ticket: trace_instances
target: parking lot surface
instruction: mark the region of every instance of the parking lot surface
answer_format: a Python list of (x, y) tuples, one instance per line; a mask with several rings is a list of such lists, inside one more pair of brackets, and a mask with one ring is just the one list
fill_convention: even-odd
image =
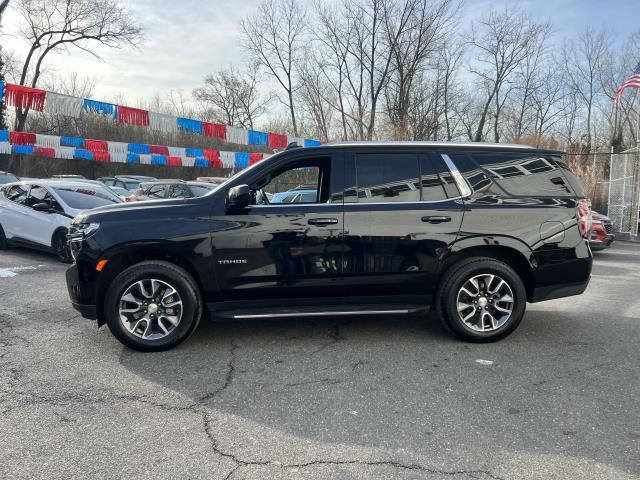
[(70, 306), (64, 281), (65, 266), (46, 255), (18, 249), (0, 252), (0, 478), (85, 478), (374, 479), (638, 479), (640, 470), (640, 244), (618, 243), (610, 250), (597, 254), (591, 284), (583, 296), (531, 305), (518, 331), (500, 343), (480, 345), (462, 343), (447, 335), (433, 314), (347, 319), (243, 321), (202, 324), (192, 338), (171, 352), (139, 354), (120, 345), (108, 330), (80, 317)]

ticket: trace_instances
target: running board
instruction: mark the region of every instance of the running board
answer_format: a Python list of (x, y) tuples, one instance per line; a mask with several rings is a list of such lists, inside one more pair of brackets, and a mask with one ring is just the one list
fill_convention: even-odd
[(407, 314), (416, 310), (406, 309), (391, 309), (387, 310), (359, 310), (321, 311), (304, 311), (292, 313), (280, 313), (276, 312), (268, 313), (260, 313), (232, 314), (230, 317), (234, 319), (251, 319), (274, 318), (312, 317), (340, 316), (355, 315), (369, 315), (392, 314)]

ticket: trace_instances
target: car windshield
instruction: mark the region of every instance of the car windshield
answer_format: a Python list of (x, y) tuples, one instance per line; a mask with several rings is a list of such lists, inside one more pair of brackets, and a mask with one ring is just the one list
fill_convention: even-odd
[(60, 186), (52, 188), (55, 192), (62, 200), (66, 204), (71, 208), (81, 210), (95, 208), (97, 207), (122, 202), (119, 198), (108, 190), (94, 187), (82, 185), (84, 186)]
[(194, 196), (199, 197), (204, 195), (208, 193), (218, 186), (216, 185), (210, 184), (212, 185), (189, 185), (190, 190), (191, 190), (194, 195)]
[(4, 184), (14, 182), (20, 180), (15, 175), (9, 174), (0, 174), (0, 184)]
[(125, 181), (126, 189), (130, 191), (134, 191), (139, 188), (139, 187), (141, 183), (140, 181)]

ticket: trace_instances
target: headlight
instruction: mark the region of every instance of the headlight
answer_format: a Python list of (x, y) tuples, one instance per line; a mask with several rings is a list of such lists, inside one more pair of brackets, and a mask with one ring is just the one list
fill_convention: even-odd
[(100, 224), (97, 222), (93, 222), (89, 223), (75, 223), (71, 225), (69, 232), (69, 241), (80, 241), (88, 238), (96, 232), (99, 228)]

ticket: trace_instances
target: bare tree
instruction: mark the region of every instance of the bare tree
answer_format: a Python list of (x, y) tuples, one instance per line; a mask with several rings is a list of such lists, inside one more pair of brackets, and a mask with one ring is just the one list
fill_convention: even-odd
[(591, 142), (593, 133), (592, 128), (593, 124), (592, 119), (597, 98), (602, 92), (602, 85), (598, 77), (606, 58), (610, 53), (610, 34), (605, 30), (597, 31), (591, 27), (587, 27), (579, 36), (577, 41), (565, 42), (561, 56), (567, 83), (577, 95), (581, 105), (586, 110), (585, 128), (586, 148), (588, 152), (591, 148)]
[(312, 48), (308, 48), (306, 52), (306, 56), (299, 69), (301, 84), (301, 98), (305, 111), (310, 118), (314, 128), (314, 134), (319, 138), (325, 140), (329, 139), (334, 110), (331, 106), (336, 104), (335, 92), (330, 83), (326, 78), (323, 61), (318, 59), (315, 55)]
[[(30, 46), (21, 68), (19, 84), (36, 87), (40, 79), (45, 60), (51, 52), (69, 52), (72, 46), (97, 58), (101, 58), (93, 48), (99, 44), (118, 49), (124, 45), (137, 45), (142, 37), (142, 28), (135, 23), (118, 0), (18, 0), (16, 10), (23, 20), (23, 26), (20, 35)], [(15, 130), (22, 131), (27, 120), (28, 110), (17, 108)]]
[(473, 37), (471, 43), (477, 50), (476, 65), (471, 67), (471, 71), (478, 76), (482, 85), (486, 91), (486, 98), (475, 133), (474, 141), (483, 141), (485, 125), (491, 106), (494, 105), (494, 138), (496, 142), (500, 140), (500, 136), (498, 128), (501, 110), (504, 105), (505, 99), (504, 92), (510, 88), (508, 82), (517, 68), (534, 52), (538, 38), (548, 29), (548, 24), (538, 24), (530, 21), (524, 13), (515, 9), (508, 9), (500, 12), (492, 11), (480, 19), (474, 27)]
[(247, 128), (253, 128), (255, 122), (264, 112), (271, 98), (263, 98), (259, 93), (258, 71), (255, 64), (250, 64), (246, 70), (238, 71), (232, 66), (226, 69), (205, 77), (205, 85), (194, 90), (194, 98), (202, 103), (205, 110), (205, 116), (229, 125), (240, 126)]
[(415, 79), (426, 67), (429, 60), (445, 47), (445, 40), (449, 33), (455, 16), (459, 9), (459, 4), (454, 4), (453, 0), (405, 0), (401, 2), (388, 2), (385, 14), (386, 30), (392, 53), (392, 71), (385, 93), (388, 113), (400, 138), (408, 138), (409, 134), (408, 118)]
[(287, 106), (290, 112), (294, 135), (298, 136), (298, 128), (294, 100), (294, 95), (296, 87), (295, 68), (295, 63), (298, 59), (305, 40), (307, 21), (306, 11), (302, 8), (297, 0), (265, 0), (260, 4), (256, 13), (243, 19), (240, 24), (243, 35), (243, 45), (256, 61), (266, 69), (269, 74), (273, 77), (286, 93), (286, 99), (283, 103)]

